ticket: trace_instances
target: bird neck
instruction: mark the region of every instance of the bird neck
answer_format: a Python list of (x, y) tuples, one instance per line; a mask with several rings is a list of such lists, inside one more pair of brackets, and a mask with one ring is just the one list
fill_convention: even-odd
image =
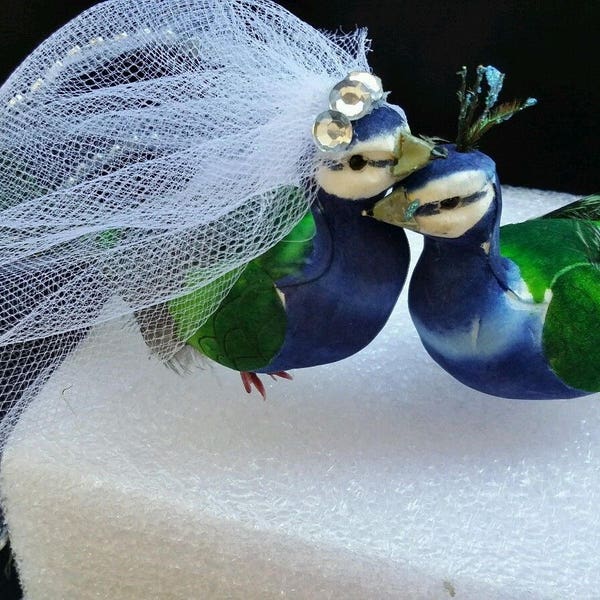
[(337, 222), (341, 223), (350, 222), (363, 224), (371, 219), (365, 218), (364, 212), (371, 209), (375, 203), (375, 199), (351, 200), (345, 200), (333, 195), (327, 193), (321, 189), (319, 193), (317, 201), (321, 207), (324, 213), (326, 213), (330, 222)]
[(321, 228), (331, 241), (331, 264), (340, 269), (340, 273), (346, 279), (353, 281), (358, 271), (363, 272), (367, 264), (370, 272), (369, 278), (379, 277), (381, 281), (386, 281), (391, 277), (397, 276), (403, 281), (406, 274), (409, 253), (406, 235), (401, 228), (365, 216), (365, 212), (371, 209), (379, 197), (362, 200), (344, 200), (321, 191), (312, 211), (318, 210), (325, 226)]

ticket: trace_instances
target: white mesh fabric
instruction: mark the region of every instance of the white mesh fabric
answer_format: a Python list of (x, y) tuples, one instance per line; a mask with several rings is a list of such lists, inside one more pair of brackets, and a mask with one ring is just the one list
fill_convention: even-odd
[(32, 53), (0, 89), (0, 358), (0, 392), (6, 411), (36, 379), (61, 358), (93, 324), (136, 312), (217, 280), (207, 293), (206, 318), (236, 279), (237, 269), (281, 239), (306, 210), (316, 191), (313, 181), (315, 150), (310, 131), (315, 115), (326, 109), (329, 89), (352, 70), (367, 70), (365, 31), (339, 37), (319, 32), (269, 0), (109, 0), (90, 9), (59, 30)]

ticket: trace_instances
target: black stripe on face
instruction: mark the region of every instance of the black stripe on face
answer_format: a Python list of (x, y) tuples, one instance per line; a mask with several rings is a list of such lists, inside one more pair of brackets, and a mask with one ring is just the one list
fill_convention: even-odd
[(478, 201), (486, 196), (486, 191), (484, 189), (467, 196), (460, 197), (456, 203), (452, 202), (449, 206), (444, 206), (444, 202), (456, 199), (454, 197), (435, 202), (431, 202), (421, 206), (414, 212), (415, 216), (430, 216), (438, 214), (446, 210), (452, 210)]
[[(396, 165), (398, 161), (395, 157), (391, 159), (373, 160), (366, 159), (365, 166), (369, 166), (377, 168), (387, 168), (392, 167)], [(328, 160), (323, 163), (325, 167), (331, 171), (339, 171), (343, 170), (347, 166), (347, 162), (341, 162), (332, 160)]]
[(415, 211), (414, 216), (430, 216), (441, 213), (440, 202), (432, 202), (421, 206)]
[(374, 167), (378, 168), (382, 168), (393, 167), (398, 163), (398, 159), (392, 158), (393, 159), (371, 160), (367, 160), (367, 164)]
[(340, 171), (344, 169), (344, 165), (343, 163), (338, 161), (328, 160), (329, 161), (324, 161), (324, 166), (328, 169), (332, 171)]
[(481, 190), (468, 196), (466, 196), (462, 198), (461, 199), (460, 205), (464, 205), (472, 203), (477, 201), (485, 197), (487, 193), (485, 189)]

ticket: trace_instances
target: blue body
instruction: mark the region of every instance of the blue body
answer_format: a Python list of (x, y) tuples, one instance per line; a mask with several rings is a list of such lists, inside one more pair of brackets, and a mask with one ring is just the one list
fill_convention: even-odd
[(334, 362), (354, 354), (370, 343), (387, 322), (405, 282), (410, 258), (407, 238), (403, 231), (395, 227), (363, 216), (362, 211), (372, 207), (375, 200), (354, 201), (342, 200), (321, 191), (318, 200), (312, 209), (316, 224), (316, 234), (313, 240), (313, 251), (301, 273), (278, 281), (277, 286), (284, 294), (288, 323), (283, 347), (271, 363), (258, 371), (267, 373)]
[(542, 348), (542, 333), (547, 305), (523, 299), (527, 291), (516, 264), (501, 257), (499, 243), (499, 221), (501, 209), (501, 194), (493, 162), (483, 154), (475, 152), (458, 157), (465, 164), (458, 166), (442, 160), (432, 164), (405, 181), (406, 189), (418, 189), (429, 179), (440, 177), (456, 168), (485, 168), (495, 188), (495, 198), (484, 217), (461, 237), (454, 239), (426, 236), (423, 252), (416, 267), (410, 284), (409, 305), (412, 318), (424, 345), (431, 356), (456, 379), (473, 388), (497, 396), (521, 399), (550, 399), (580, 396), (588, 393), (566, 386), (549, 367)]

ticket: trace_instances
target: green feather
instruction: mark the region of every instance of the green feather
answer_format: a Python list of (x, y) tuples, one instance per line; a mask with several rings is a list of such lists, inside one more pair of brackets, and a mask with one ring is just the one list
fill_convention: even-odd
[(502, 227), (500, 231), (502, 256), (515, 262), (535, 301), (541, 303), (547, 299), (546, 292), (551, 291), (550, 300), (544, 323), (542, 340), (544, 353), (552, 370), (569, 386), (588, 391), (600, 391), (600, 329), (599, 325), (600, 305), (600, 222), (564, 218), (568, 209), (581, 217), (585, 214), (592, 216), (598, 207), (598, 201), (593, 202), (585, 199), (560, 210), (561, 216), (542, 218)]
[(228, 367), (241, 371), (254, 371), (267, 365), (281, 349), (285, 336), (287, 321), (284, 304), (275, 286), (275, 281), (300, 270), (312, 250), (312, 242), (315, 232), (314, 217), (308, 212), (288, 235), (271, 249), (247, 265), (231, 289), (207, 321), (203, 322), (198, 319), (205, 311), (206, 302), (213, 302), (211, 296), (217, 294), (222, 287), (220, 280), (168, 303), (168, 309), (176, 325), (180, 339), (210, 358)]
[(543, 349), (552, 369), (566, 384), (578, 389), (594, 392), (600, 390), (600, 329), (599, 324), (600, 302), (600, 272), (593, 265), (581, 265), (568, 270), (558, 277), (552, 288), (553, 296), (548, 308), (543, 333)]
[(288, 235), (272, 248), (255, 260), (265, 270), (274, 281), (295, 273), (302, 269), (309, 254), (312, 249), (312, 241), (316, 232), (315, 222), (311, 213), (307, 213)]
[(560, 218), (596, 221), (600, 221), (600, 195), (596, 194), (585, 197), (553, 211), (543, 216), (542, 218), (550, 218), (555, 219)]
[(594, 223), (562, 219), (536, 219), (521, 223), (503, 226), (500, 230), (501, 254), (516, 263), (527, 286), (535, 302), (544, 302), (546, 290), (550, 289), (556, 277), (564, 270), (574, 266), (590, 264), (590, 254), (598, 234), (598, 228)]
[(253, 262), (248, 265), (216, 311), (211, 316), (187, 341), (188, 344), (214, 360), (228, 367), (241, 371), (253, 371), (267, 365), (281, 348), (285, 337), (286, 323), (285, 309), (271, 278), (259, 265)]

